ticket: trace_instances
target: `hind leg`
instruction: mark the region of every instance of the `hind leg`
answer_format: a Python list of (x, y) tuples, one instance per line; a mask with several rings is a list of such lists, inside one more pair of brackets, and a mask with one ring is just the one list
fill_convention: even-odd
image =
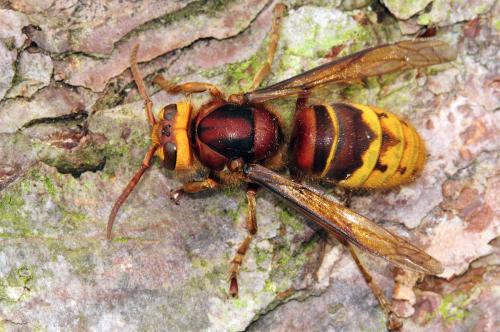
[[(398, 316), (394, 312), (391, 304), (384, 294), (380, 288), (375, 282), (373, 278), (369, 272), (364, 266), (356, 252), (356, 248), (351, 244), (344, 240), (342, 243), (348, 248), (351, 255), (363, 277), (365, 281), (370, 288), (373, 294), (374, 295), (383, 311), (386, 318), (386, 326), (389, 331), (399, 331), (402, 327), (402, 322)], [(342, 199), (345, 206), (350, 207), (352, 198), (353, 191), (349, 189), (344, 191)]]
[(376, 298), (386, 317), (386, 326), (389, 331), (399, 331), (402, 327), (403, 323), (393, 310), (392, 306), (378, 285), (377, 285), (368, 271), (363, 265), (355, 251), (356, 249), (350, 244), (346, 244), (354, 260), (367, 284), (371, 289), (373, 294)]

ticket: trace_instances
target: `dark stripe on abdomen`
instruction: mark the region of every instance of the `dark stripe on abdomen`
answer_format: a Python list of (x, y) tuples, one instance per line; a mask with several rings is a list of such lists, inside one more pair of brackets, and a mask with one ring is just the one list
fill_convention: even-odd
[(334, 141), (334, 136), (335, 134), (333, 124), (327, 109), (324, 105), (313, 105), (316, 121), (316, 126), (315, 130), (316, 138), (314, 150), (314, 154), (313, 173), (316, 175), (320, 175), (324, 169)]
[(326, 177), (336, 181), (346, 180), (352, 173), (363, 165), (363, 155), (368, 148), (375, 135), (368, 125), (363, 120), (362, 115), (362, 111), (350, 105), (337, 103), (332, 105), (334, 111), (337, 116), (339, 128), (337, 148), (333, 160), (327, 173)]

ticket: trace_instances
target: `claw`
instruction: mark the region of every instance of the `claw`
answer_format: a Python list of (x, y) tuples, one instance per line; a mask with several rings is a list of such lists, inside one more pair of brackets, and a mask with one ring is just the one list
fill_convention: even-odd
[(387, 317), (387, 321), (386, 326), (389, 332), (390, 331), (401, 331), (403, 324), (401, 320), (397, 315), (392, 312), (390, 312)]
[(171, 200), (177, 205), (179, 205), (181, 197), (185, 194), (183, 193), (185, 193), (183, 189), (178, 189), (176, 190), (171, 190), (169, 195)]
[(236, 277), (232, 277), (230, 283), (229, 293), (232, 298), (238, 298), (238, 293), (239, 293), (238, 289), (238, 285), (237, 278)]

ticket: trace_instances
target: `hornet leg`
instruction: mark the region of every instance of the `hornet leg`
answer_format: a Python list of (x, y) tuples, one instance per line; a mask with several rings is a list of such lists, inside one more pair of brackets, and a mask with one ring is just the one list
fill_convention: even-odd
[(217, 188), (220, 184), (215, 180), (211, 178), (208, 178), (202, 181), (194, 181), (185, 183), (182, 187), (171, 191), (170, 199), (176, 204), (179, 204), (181, 197), (186, 194), (195, 193), (207, 190)]
[(259, 87), (263, 80), (267, 77), (271, 70), (272, 63), (274, 59), (279, 39), (280, 31), (280, 27), (284, 12), (286, 8), (283, 4), (279, 3), (274, 7), (273, 14), (273, 21), (270, 35), (269, 40), (267, 61), (263, 65), (256, 74), (253, 80), (252, 86), (250, 87), (249, 91), (252, 91)]
[(221, 91), (218, 87), (214, 85), (209, 83), (197, 82), (189, 82), (180, 84), (176, 84), (166, 79), (161, 75), (157, 75), (153, 81), (166, 91), (173, 94), (182, 93), (187, 95), (195, 93), (199, 93), (208, 92), (215, 98), (224, 99), (223, 95)]
[(354, 260), (367, 284), (371, 288), (372, 292), (376, 298), (385, 315), (387, 320), (386, 324), (388, 331), (399, 331), (402, 327), (403, 323), (399, 318), (394, 312), (390, 303), (385, 296), (382, 291), (379, 287), (375, 282), (370, 274), (361, 262), (355, 251), (355, 248), (350, 244), (346, 244)]
[[(388, 331), (399, 331), (402, 327), (402, 322), (399, 318), (394, 312), (390, 303), (386, 297), (383, 292), (375, 282), (367, 269), (365, 268), (356, 252), (355, 247), (351, 244), (344, 241), (343, 242), (348, 248), (351, 255), (367, 284), (368, 285), (383, 311), (387, 321), (386, 323)], [(345, 206), (350, 207), (352, 199), (352, 190), (347, 189), (344, 193), (343, 197)]]
[(249, 184), (246, 193), (248, 207), (246, 229), (247, 227), (248, 234), (244, 241), (240, 245), (231, 263), (229, 272), (230, 278), (230, 284), (229, 293), (231, 297), (238, 297), (238, 285), (237, 278), (245, 255), (254, 236), (257, 232), (256, 211), (256, 201), (255, 197), (257, 189), (256, 185)]

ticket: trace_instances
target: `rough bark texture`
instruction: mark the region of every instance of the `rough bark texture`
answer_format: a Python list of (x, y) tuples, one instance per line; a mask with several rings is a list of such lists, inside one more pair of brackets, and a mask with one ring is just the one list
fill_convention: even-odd
[[(156, 108), (184, 97), (168, 95), (150, 83), (154, 73), (160, 72), (177, 81), (208, 81), (219, 85), (228, 93), (245, 90), (266, 55), (266, 44), (274, 2), (265, 0), (219, 1), (108, 1), (18, 0), (0, 2), (0, 330), (172, 330), (333, 331), (384, 330), (386, 320), (347, 251), (267, 193), (260, 192), (257, 201), (259, 231), (246, 257), (240, 277), (240, 298), (227, 298), (229, 261), (245, 235), (246, 206), (244, 192), (237, 187), (185, 198), (179, 206), (173, 205), (166, 195), (181, 182), (156, 162), (119, 213), (113, 242), (105, 239), (106, 220), (114, 201), (138, 167), (151, 141), (142, 102), (128, 71), (131, 48), (138, 43), (140, 68)], [(347, 86), (334, 86), (316, 92), (312, 99), (324, 101), (347, 100), (381, 106), (411, 121), (426, 141), (429, 154), (424, 174), (411, 185), (386, 192), (359, 193), (352, 198), (352, 208), (412, 241), (443, 262), (446, 271), (438, 277), (417, 278), (368, 255), (361, 256), (387, 294), (394, 292), (396, 309), (405, 319), (405, 330), (492, 331), (500, 325), (498, 240), (500, 207), (499, 140), (499, 53), (500, 9), (496, 1), (417, 1), (406, 7), (401, 1), (289, 1), (273, 73), (265, 83), (275, 82), (342, 55), (377, 44), (413, 38), (427, 27), (437, 27), (437, 36), (459, 49), (457, 61), (416, 71), (397, 73)], [(293, 98), (273, 103), (288, 127), (293, 116)], [(193, 102), (200, 103), (204, 96), (192, 96)]]

